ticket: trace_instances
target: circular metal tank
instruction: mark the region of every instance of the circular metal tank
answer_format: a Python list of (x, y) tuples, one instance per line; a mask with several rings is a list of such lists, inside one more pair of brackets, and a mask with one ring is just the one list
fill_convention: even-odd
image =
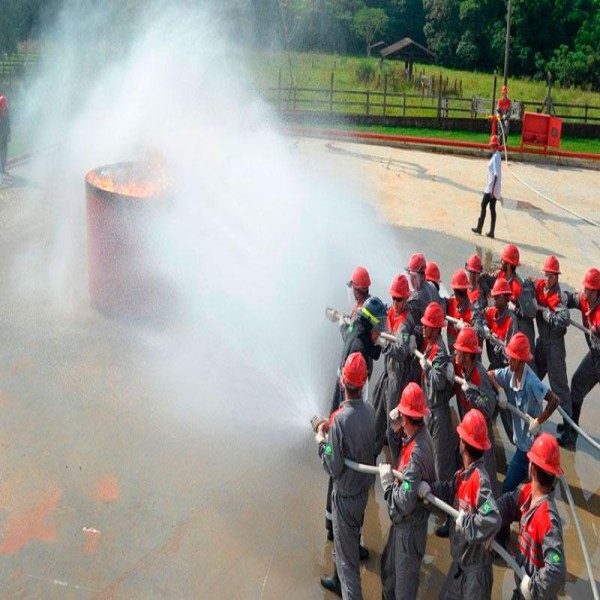
[(160, 209), (164, 206), (167, 186), (165, 172), (161, 165), (149, 162), (123, 162), (94, 169), (86, 175), (89, 292), (92, 305), (108, 315), (142, 319), (156, 316), (166, 308), (167, 290), (156, 273), (156, 265), (153, 256), (151, 232), (157, 226)]

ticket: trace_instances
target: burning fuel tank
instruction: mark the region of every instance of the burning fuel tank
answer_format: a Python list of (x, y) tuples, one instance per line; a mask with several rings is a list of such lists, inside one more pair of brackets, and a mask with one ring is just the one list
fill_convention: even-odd
[(157, 230), (160, 226), (160, 215), (168, 203), (166, 170), (163, 165), (152, 162), (123, 162), (94, 169), (86, 175), (89, 292), (92, 305), (98, 310), (111, 316), (138, 319), (147, 319), (159, 316), (167, 310), (170, 294), (164, 278), (159, 275), (157, 265)]

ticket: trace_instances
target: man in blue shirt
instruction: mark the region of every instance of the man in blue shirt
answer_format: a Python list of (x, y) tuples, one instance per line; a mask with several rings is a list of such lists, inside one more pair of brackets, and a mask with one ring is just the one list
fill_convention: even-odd
[[(527, 479), (529, 464), (527, 453), (531, 448), (535, 438), (539, 433), (542, 425), (559, 406), (559, 398), (536, 375), (526, 363), (532, 359), (528, 337), (520, 331), (510, 339), (505, 352), (509, 358), (509, 366), (488, 372), (493, 386), (498, 393), (498, 405), (505, 410), (509, 402), (528, 416), (527, 423), (516, 415), (512, 414), (513, 426), (513, 440), (516, 446), (515, 454), (509, 464), (501, 493), (513, 491), (521, 483)], [(544, 398), (548, 402), (542, 411)]]

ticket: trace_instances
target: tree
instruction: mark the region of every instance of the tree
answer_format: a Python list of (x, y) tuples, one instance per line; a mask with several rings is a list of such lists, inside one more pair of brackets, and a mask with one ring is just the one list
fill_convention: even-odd
[(291, 55), (291, 45), (297, 34), (301, 24), (316, 8), (315, 0), (278, 0), (282, 26), (285, 42), (289, 68), (290, 88), (293, 88), (293, 73)]
[(362, 7), (354, 16), (352, 22), (353, 31), (360, 36), (366, 41), (367, 52), (367, 56), (371, 57), (371, 45), (377, 33), (381, 33), (387, 25), (388, 21), (388, 17), (384, 9), (378, 8), (372, 8)]

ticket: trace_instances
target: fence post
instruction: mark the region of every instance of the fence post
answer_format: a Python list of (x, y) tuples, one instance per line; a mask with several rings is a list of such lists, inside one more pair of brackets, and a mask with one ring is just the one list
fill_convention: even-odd
[(383, 109), (383, 115), (385, 118), (386, 113), (387, 93), (388, 77), (387, 72), (384, 77), (384, 88)]
[(334, 113), (333, 112), (333, 104), (334, 84), (334, 74), (335, 73), (331, 72), (330, 79), (330, 96), (329, 100), (330, 106), (330, 114)]
[(281, 111), (281, 84), (282, 70), (281, 66), (279, 70), (278, 81), (278, 101), (277, 105), (278, 107), (278, 111)]
[(366, 92), (366, 116), (369, 116), (370, 112), (370, 93), (368, 89)]
[(403, 95), (403, 111), (402, 116), (405, 117), (406, 115), (406, 90), (404, 90)]
[(437, 117), (439, 122), (441, 123), (441, 118), (442, 114), (441, 110), (442, 90), (442, 75), (440, 72), (439, 81), (438, 98)]
[(588, 116), (588, 107), (587, 102), (585, 106), (584, 119), (584, 124), (587, 124)]

